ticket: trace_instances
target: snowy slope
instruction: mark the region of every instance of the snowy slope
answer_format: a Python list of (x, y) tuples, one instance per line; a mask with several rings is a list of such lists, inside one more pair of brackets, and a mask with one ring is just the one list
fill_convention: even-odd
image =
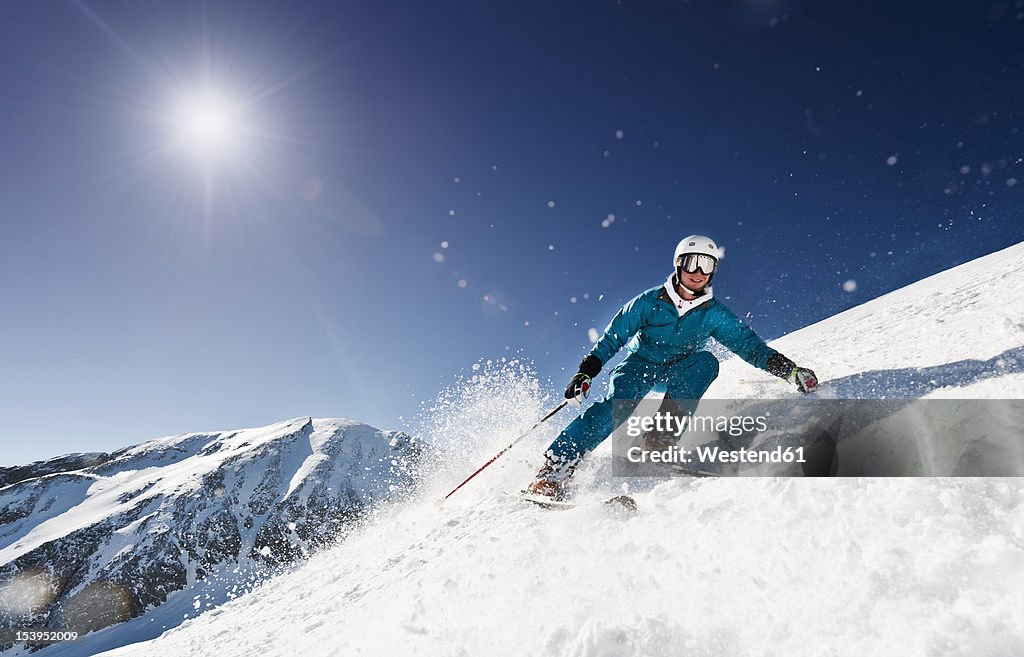
[[(181, 625), (155, 640), (117, 649), (108, 655), (452, 655), (961, 655), (1024, 655), (1024, 610), (1018, 595), (1024, 588), (1024, 485), (1015, 479), (686, 479), (629, 481), (641, 510), (634, 516), (619, 517), (597, 504), (555, 513), (528, 506), (499, 493), (523, 485), (555, 426), (544, 428), (442, 506), (436, 500), (480, 461), (532, 423), (548, 402), (532, 382), (508, 364), (470, 378), (435, 407), (434, 439), (461, 456), (435, 475), (434, 488), (419, 501), (385, 510), (341, 545), (319, 553), (295, 571), (276, 578), (254, 592)], [(1024, 245), (1017, 245), (903, 289), (777, 340), (776, 347), (833, 382), (835, 394), (851, 397), (991, 396), (1024, 398), (1020, 345), (1024, 342)], [(734, 359), (725, 364), (710, 397), (793, 394), (784, 385)], [(607, 476), (607, 450), (599, 450), (577, 476), (595, 500), (627, 483)], [(43, 657), (86, 654), (86, 646), (65, 646), (40, 653)], [(490, 376), (501, 379), (508, 394), (496, 397)]]
[[(1024, 244), (1019, 244), (927, 278), (775, 340), (771, 345), (798, 363), (813, 368), (822, 380), (830, 381), (837, 398), (1022, 398), (1024, 394)], [(778, 381), (734, 358), (723, 361), (719, 378), (707, 392), (706, 398), (767, 397), (780, 394)]]
[[(176, 620), (164, 609), (161, 623), (149, 626), (148, 631), (180, 623), (184, 597), (191, 613), (218, 603), (280, 565), (292, 563), (340, 537), (369, 507), (386, 499), (395, 488), (409, 487), (420, 444), (399, 432), (382, 432), (354, 421), (301, 418), (266, 427), (231, 432), (181, 435), (154, 440), (110, 454), (73, 455), (10, 470), (11, 484), (0, 488), (0, 621), (24, 627), (65, 626), (95, 630), (139, 615), (170, 600)], [(122, 631), (117, 625), (103, 636)]]
[(912, 655), (1019, 655), (1024, 643), (1024, 614), (1015, 602), (1024, 582), (1024, 495), (1019, 485), (981, 480), (812, 481), (760, 480), (670, 481), (637, 498), (643, 511), (630, 520), (611, 517), (599, 506), (558, 513), (523, 507), (515, 500), (488, 494), (473, 503), (442, 509), (427, 504), (379, 521), (360, 536), (311, 560), (298, 572), (278, 578), (256, 592), (187, 623), (155, 641), (118, 650), (113, 655), (576, 655), (816, 655), (849, 654)]

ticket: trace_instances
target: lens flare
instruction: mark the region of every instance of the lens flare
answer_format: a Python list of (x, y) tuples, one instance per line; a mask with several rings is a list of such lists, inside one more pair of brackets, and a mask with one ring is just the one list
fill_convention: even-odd
[(39, 570), (27, 570), (19, 573), (10, 581), (0, 588), (0, 613), (5, 615), (16, 616), (30, 615), (42, 611), (54, 600), (54, 588), (47, 572)]

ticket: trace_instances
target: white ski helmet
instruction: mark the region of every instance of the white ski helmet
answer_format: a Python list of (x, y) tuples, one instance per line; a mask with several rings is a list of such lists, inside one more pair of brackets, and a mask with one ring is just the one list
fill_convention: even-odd
[[(712, 238), (702, 235), (692, 235), (680, 240), (674, 252), (673, 262), (678, 280), (682, 280), (681, 271), (685, 256), (694, 255), (705, 257), (695, 259), (696, 262), (702, 262), (707, 264), (699, 265), (702, 271), (708, 275), (708, 285), (716, 271), (721, 252)], [(711, 267), (711, 271), (706, 270), (707, 265)]]
[(703, 235), (691, 235), (681, 240), (676, 247), (673, 258), (674, 266), (678, 267), (680, 263), (680, 256), (687, 254), (701, 254), (710, 256), (717, 261), (720, 257), (720, 251), (713, 239)]

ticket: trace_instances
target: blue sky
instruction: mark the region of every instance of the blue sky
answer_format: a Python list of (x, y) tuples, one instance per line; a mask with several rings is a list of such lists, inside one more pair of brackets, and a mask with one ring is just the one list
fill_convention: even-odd
[[(392, 429), (479, 359), (521, 356), (558, 387), (589, 347), (588, 328), (602, 328), (623, 301), (665, 279), (677, 239), (694, 232), (712, 234), (726, 249), (715, 292), (769, 340), (941, 270), (1024, 239), (1024, 48), (1023, 3), (814, 3), (779, 0), (656, 3), (256, 2), (23, 2), (8, 4), (0, 30), (0, 338), (0, 436), (7, 465), (74, 451), (110, 450), (160, 435), (258, 425), (296, 416), (349, 417)], [(178, 106), (201, 90), (214, 91), (233, 108), (234, 146), (215, 152), (182, 146)]]

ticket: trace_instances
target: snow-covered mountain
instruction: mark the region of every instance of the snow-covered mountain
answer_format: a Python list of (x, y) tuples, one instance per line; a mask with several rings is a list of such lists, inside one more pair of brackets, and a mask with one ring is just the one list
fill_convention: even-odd
[[(792, 655), (1016, 656), (1024, 653), (1024, 498), (1024, 485), (1017, 479), (778, 479), (617, 479), (611, 476), (607, 441), (577, 474), (581, 506), (566, 512), (544, 511), (501, 494), (522, 486), (537, 466), (541, 449), (569, 418), (560, 414), (442, 505), (437, 501), (482, 461), (531, 424), (553, 400), (511, 362), (484, 368), (436, 403), (427, 438), (448, 455), (450, 467), (435, 472), (414, 501), (380, 508), (344, 541), (238, 599), (183, 623), (154, 640), (128, 645), (109, 628), (79, 642), (45, 649), (43, 657), (85, 655), (120, 645), (111, 656), (384, 655), (702, 655), (706, 657)], [(907, 287), (775, 341), (774, 346), (831, 382), (832, 394), (847, 397), (1024, 398), (1024, 275), (1024, 245), (1017, 245)], [(708, 397), (797, 396), (783, 383), (730, 358)], [(595, 501), (628, 486), (640, 508), (634, 515), (617, 515)]]
[(0, 565), (0, 613), (5, 623), (24, 627), (65, 626), (94, 630), (131, 618), (165, 603), (169, 597), (201, 590), (205, 606), (277, 567), (294, 562), (342, 536), (370, 507), (411, 486), (421, 444), (402, 432), (383, 432), (353, 421), (301, 418), (258, 429), (181, 435), (154, 440), (109, 454), (70, 455), (0, 472)]

